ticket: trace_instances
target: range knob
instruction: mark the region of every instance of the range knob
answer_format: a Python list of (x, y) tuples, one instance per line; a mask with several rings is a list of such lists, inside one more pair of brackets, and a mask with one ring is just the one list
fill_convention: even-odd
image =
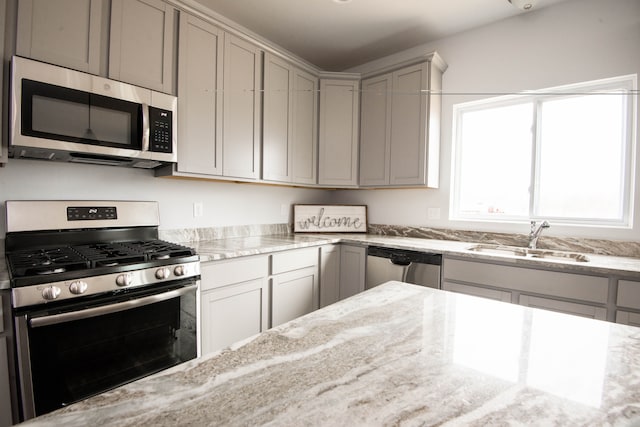
[(45, 288), (44, 288), (42, 292), (42, 297), (46, 300), (53, 300), (57, 298), (60, 294), (61, 293), (61, 289), (59, 287), (55, 286), (49, 286)]
[(170, 277), (171, 273), (171, 271), (169, 268), (165, 267), (161, 268), (159, 268), (155, 273), (155, 277), (160, 280), (166, 279)]
[(179, 265), (174, 268), (174, 275), (178, 277), (183, 276), (184, 276), (186, 272), (184, 267), (183, 265)]
[(69, 291), (73, 294), (79, 295), (85, 293), (88, 287), (88, 285), (86, 282), (82, 281), (73, 281), (69, 286)]
[(116, 284), (121, 287), (127, 286), (131, 284), (133, 280), (132, 274), (128, 273), (124, 273), (117, 276), (116, 280)]

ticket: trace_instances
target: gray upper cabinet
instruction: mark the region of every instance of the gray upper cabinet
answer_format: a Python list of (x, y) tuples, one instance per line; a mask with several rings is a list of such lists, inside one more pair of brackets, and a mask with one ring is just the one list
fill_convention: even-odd
[(360, 186), (418, 186), (437, 187), (439, 183), (439, 160), (441, 97), (440, 93), (442, 74), (446, 66), (436, 53), (432, 53), (426, 61), (363, 80), (360, 153), (361, 162), (360, 179)]
[(361, 97), (360, 168), (360, 185), (389, 185), (389, 167), (391, 132), (391, 112), (392, 78), (391, 73), (363, 80), (361, 84)]
[(223, 100), (223, 121), (222, 136), (223, 176), (256, 180), (260, 177), (261, 123), (261, 106), (262, 52), (257, 46), (230, 34), (225, 34), (224, 51)]
[(222, 105), (222, 95), (220, 90), (222, 86), (222, 58), (224, 35), (221, 29), (183, 12), (180, 17), (178, 89), (178, 105), (179, 125), (178, 132), (179, 144), (177, 169), (181, 172), (214, 175), (222, 175), (222, 145), (221, 141)]
[(21, 0), (18, 5), (16, 51), (18, 55), (134, 84), (167, 93), (175, 93), (175, 63), (174, 59), (178, 10), (160, 0)]
[(300, 184), (315, 184), (317, 180), (317, 161), (318, 129), (317, 125), (318, 109), (318, 85), (319, 79), (315, 76), (302, 70), (294, 68), (293, 81), (293, 110), (292, 114), (293, 134), (292, 145), (293, 149), (292, 182)]
[(317, 94), (318, 78), (271, 54), (266, 54), (264, 68), (263, 176), (263, 180), (302, 184), (314, 184), (316, 180), (317, 120)]
[(359, 101), (359, 76), (350, 79), (320, 78), (320, 111), (319, 134), (319, 160), (318, 181), (320, 185), (340, 187), (356, 187), (358, 180), (358, 135)]
[(275, 181), (290, 182), (292, 161), (291, 153), (292, 133), (292, 125), (291, 114), (293, 110), (292, 90), (293, 82), (292, 67), (285, 61), (271, 54), (265, 54), (264, 71), (264, 93), (263, 152), (263, 179)]
[(94, 74), (100, 74), (101, 58), (106, 56), (106, 37), (103, 37), (103, 30), (108, 30), (108, 2), (104, 0), (19, 0), (18, 5), (18, 12), (16, 50), (18, 55)]
[(174, 93), (174, 56), (177, 9), (159, 0), (112, 0), (111, 19), (111, 28), (109, 56), (109, 77), (114, 79), (123, 81), (166, 93)]

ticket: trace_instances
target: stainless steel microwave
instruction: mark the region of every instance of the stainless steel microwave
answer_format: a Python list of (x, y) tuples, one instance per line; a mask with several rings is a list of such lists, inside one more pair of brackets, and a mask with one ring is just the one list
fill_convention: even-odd
[(163, 164), (177, 162), (177, 97), (93, 75), (15, 56), (12, 60), (9, 157), (135, 167), (152, 169)]

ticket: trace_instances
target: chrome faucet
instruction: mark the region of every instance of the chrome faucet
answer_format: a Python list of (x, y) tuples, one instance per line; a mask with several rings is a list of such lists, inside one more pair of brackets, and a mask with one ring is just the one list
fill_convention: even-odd
[(549, 228), (550, 226), (549, 222), (545, 220), (536, 228), (536, 221), (531, 221), (531, 227), (529, 235), (529, 240), (528, 249), (536, 249), (538, 240), (544, 228)]

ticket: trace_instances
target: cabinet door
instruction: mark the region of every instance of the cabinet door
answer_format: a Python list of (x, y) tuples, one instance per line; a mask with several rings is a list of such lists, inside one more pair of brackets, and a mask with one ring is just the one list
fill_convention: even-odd
[(253, 179), (258, 179), (260, 174), (261, 94), (261, 52), (258, 47), (230, 34), (225, 34), (224, 51), (223, 104), (223, 176)]
[(109, 60), (109, 77), (114, 79), (123, 81), (166, 93), (174, 93), (173, 87), (174, 51), (177, 10), (160, 0), (112, 0)]
[(640, 327), (640, 313), (631, 312), (618, 310), (616, 313), (616, 323)]
[(13, 425), (10, 386), (10, 380), (8, 360), (8, 345), (6, 337), (0, 337), (0, 426), (9, 426)]
[(601, 320), (607, 320), (607, 313), (606, 308), (557, 300), (549, 298), (536, 297), (527, 295), (520, 295), (519, 304), (529, 307), (540, 308), (553, 311)]
[(390, 73), (381, 76), (368, 79), (362, 81), (361, 111), (360, 160), (360, 186), (377, 185), (389, 185), (389, 167), (391, 132), (391, 110), (392, 78)]
[(271, 299), (272, 300), (271, 313), (271, 326), (274, 327), (311, 312), (318, 308), (318, 268), (315, 266), (276, 275), (272, 277)]
[(18, 4), (18, 17), (16, 47), (16, 51), (18, 55), (94, 74), (99, 74), (102, 45), (106, 48), (106, 40), (102, 43), (102, 28), (107, 25), (108, 15), (108, 6), (105, 0), (20, 0)]
[(319, 134), (319, 184), (331, 186), (356, 186), (358, 177), (358, 124), (359, 108), (358, 81), (323, 79), (320, 82), (320, 111)]
[(274, 55), (266, 54), (264, 66), (264, 92), (263, 113), (264, 117), (263, 128), (263, 179), (268, 180), (286, 182), (291, 182), (292, 152), (291, 136), (293, 131), (291, 118), (292, 110), (292, 96), (293, 78), (291, 65)]
[[(0, 26), (3, 28), (0, 31), (0, 58), (2, 58), (3, 64), (9, 59), (5, 57), (5, 34), (7, 27), (7, 4), (6, 0), (0, 0)], [(0, 131), (2, 135), (7, 135), (8, 119), (3, 112), (6, 107), (4, 100), (0, 104)], [(5, 138), (0, 138), (0, 167), (8, 161), (8, 154), (7, 149), (8, 143)], [(5, 67), (4, 64), (0, 69), (0, 86), (4, 92), (4, 71)]]
[(468, 285), (445, 281), (442, 286), (443, 290), (459, 293), (480, 297), (491, 299), (504, 302), (511, 302), (511, 292), (486, 288), (482, 287)]
[(640, 282), (631, 281), (627, 280), (619, 280), (618, 282), (617, 303), (616, 301), (617, 306), (625, 307), (635, 309), (640, 309)]
[(320, 308), (325, 307), (338, 301), (340, 297), (340, 246), (336, 245), (332, 245), (328, 246), (322, 246), (321, 251), (320, 278)]
[(393, 73), (392, 115), (390, 169), (390, 185), (417, 185), (426, 183), (426, 140), (427, 94), (421, 91), (427, 88), (428, 77), (428, 67), (424, 64), (419, 64)]
[(317, 133), (318, 78), (307, 72), (293, 68), (293, 88), (292, 137), (291, 141), (292, 153), (292, 160), (291, 179), (293, 183), (302, 184), (315, 184), (317, 177)]
[(264, 331), (268, 326), (268, 288), (266, 279), (258, 279), (251, 281), (223, 287), (203, 292), (201, 296), (201, 321), (202, 355), (219, 350), (239, 341)]
[(341, 245), (340, 272), (340, 294), (339, 296), (341, 300), (364, 291), (365, 287), (366, 261), (366, 248), (346, 245)]
[(219, 90), (222, 86), (222, 55), (224, 35), (219, 28), (183, 12), (180, 19), (178, 91), (179, 138), (178, 163), (177, 167), (179, 171), (212, 175), (222, 175), (222, 146), (221, 142), (222, 98)]

